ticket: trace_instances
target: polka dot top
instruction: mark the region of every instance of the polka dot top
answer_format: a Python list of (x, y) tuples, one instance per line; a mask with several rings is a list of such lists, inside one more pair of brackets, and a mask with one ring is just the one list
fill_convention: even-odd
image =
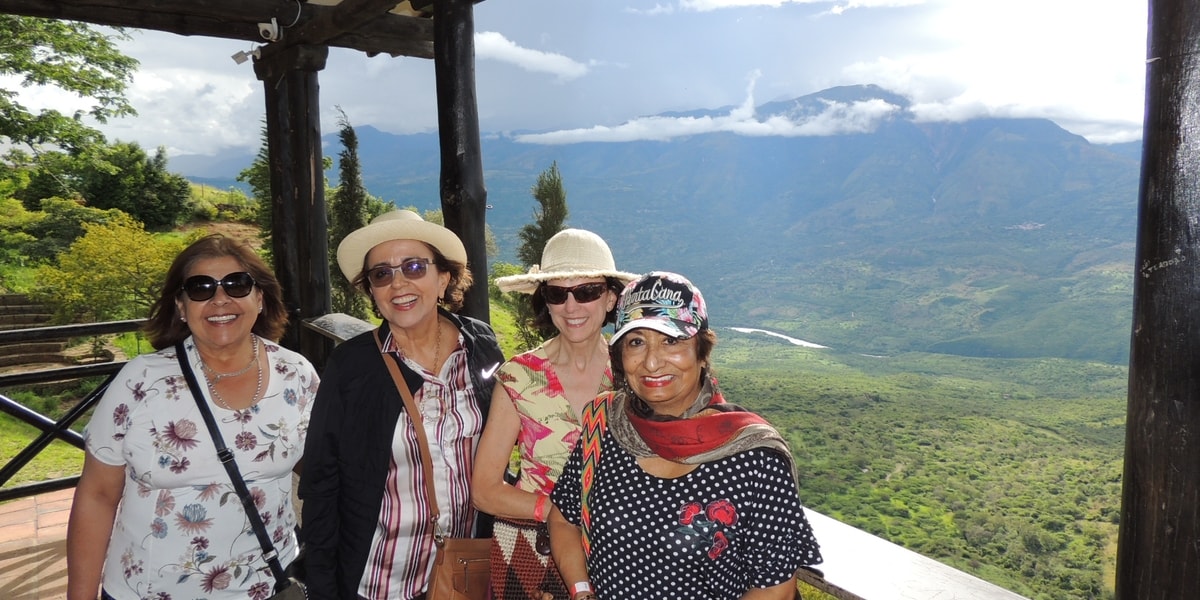
[[(739, 599), (750, 587), (768, 588), (788, 580), (800, 566), (821, 563), (820, 551), (801, 506), (788, 459), (774, 451), (758, 448), (705, 464), (678, 478), (664, 479), (649, 475), (605, 431), (595, 482), (589, 496), (592, 525), (588, 574), (600, 599)], [(580, 496), (581, 446), (577, 444), (550, 498), (568, 521), (580, 525)]]

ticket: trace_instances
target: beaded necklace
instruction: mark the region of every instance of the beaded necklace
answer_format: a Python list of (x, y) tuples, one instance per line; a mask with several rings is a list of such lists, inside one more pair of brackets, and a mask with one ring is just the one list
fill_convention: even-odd
[(253, 367), (257, 367), (257, 375), (255, 392), (252, 398), (251, 407), (257, 402), (262, 388), (262, 378), (263, 374), (259, 358), (259, 342), (257, 336), (252, 335), (253, 349), (251, 362), (238, 371), (227, 373), (218, 373), (207, 365), (201, 356), (201, 365), (207, 375), (211, 373), (211, 377), (206, 377), (207, 385), (215, 403), (226, 410), (238, 410), (231, 407), (220, 395), (215, 386), (220, 380), (239, 376), (246, 373)]

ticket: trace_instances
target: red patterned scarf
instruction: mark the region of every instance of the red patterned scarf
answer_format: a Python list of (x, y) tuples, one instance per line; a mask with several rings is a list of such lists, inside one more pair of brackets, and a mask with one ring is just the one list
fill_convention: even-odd
[(681, 464), (698, 464), (714, 461), (756, 447), (765, 447), (779, 451), (790, 458), (790, 451), (781, 436), (764, 418), (739, 406), (727, 403), (711, 377), (705, 376), (701, 391), (694, 403), (680, 418), (654, 414), (647, 404), (627, 389), (614, 393), (608, 425), (618, 443), (627, 451), (639, 458), (656, 456)]

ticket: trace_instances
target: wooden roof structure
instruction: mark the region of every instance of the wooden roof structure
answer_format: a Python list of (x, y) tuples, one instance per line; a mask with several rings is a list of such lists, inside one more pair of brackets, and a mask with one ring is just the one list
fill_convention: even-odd
[[(326, 213), (321, 145), (318, 74), (325, 66), (330, 46), (358, 50), (372, 56), (382, 54), (432, 59), (436, 82), (442, 166), (440, 192), (444, 223), (464, 240), (474, 281), (488, 281), (484, 236), (486, 193), (483, 183), (474, 75), (474, 0), (59, 0), (0, 0), (0, 13), (85, 22), (91, 24), (162, 31), (187, 36), (219, 37), (263, 44), (253, 57), (256, 77), (264, 83), (266, 124), (272, 197), (274, 268), (293, 319), (281, 343), (304, 354), (320, 369), (333, 345), (327, 338), (303, 327), (302, 322), (331, 312)], [(488, 321), (487, 286), (478, 284), (467, 292), (462, 313)]]
[[(316, 74), (323, 68), (330, 45), (369, 53), (432, 58), (436, 74), (442, 164), (441, 197), (446, 224), (465, 241), (475, 281), (487, 281), (483, 233), (486, 193), (483, 186), (474, 88), (472, 0), (131, 0), (0, 0), (0, 13), (262, 42), (259, 23), (288, 23), (282, 36), (268, 44), (255, 59), (255, 74), (264, 81), (273, 202), (276, 269), (295, 322), (327, 313), (330, 307)], [(1200, 127), (1200, 0), (1150, 0), (1147, 95), (1134, 296), (1125, 464), (1116, 581), (1118, 599), (1193, 597), (1200, 572), (1200, 301)], [(327, 350), (321, 337), (293, 325), (283, 341), (322, 366)], [(468, 293), (463, 313), (487, 319), (486, 289), (477, 285)]]

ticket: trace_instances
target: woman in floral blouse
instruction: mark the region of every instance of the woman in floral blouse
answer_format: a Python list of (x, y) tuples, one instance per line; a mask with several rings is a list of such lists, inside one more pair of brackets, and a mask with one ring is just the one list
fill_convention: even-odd
[(134, 358), (117, 374), (98, 404), (85, 433), (86, 453), (82, 474), (75, 493), (68, 531), (68, 600), (145, 600), (262, 600), (272, 594), (273, 578), (261, 549), (179, 366), (175, 345), (181, 341), (225, 442), (233, 454), (284, 566), (294, 557), (296, 516), (292, 503), (292, 476), (301, 459), (310, 408), (320, 378), (305, 357), (276, 345), (288, 319), (277, 279), (245, 243), (214, 234), (192, 244), (175, 258), (144, 330), (156, 352)]
[(609, 345), (617, 390), (597, 398), (584, 412), (581, 437), (550, 496), (554, 504), (549, 523), (553, 555), (572, 592), (572, 600), (619, 599), (707, 600), (790, 599), (796, 595), (796, 569), (821, 562), (821, 555), (799, 499), (791, 454), (779, 433), (764, 418), (726, 402), (712, 375), (710, 357), (717, 338), (708, 325), (707, 308), (699, 291), (686, 279), (673, 273), (657, 272), (644, 275), (623, 289), (617, 307), (616, 330)]

